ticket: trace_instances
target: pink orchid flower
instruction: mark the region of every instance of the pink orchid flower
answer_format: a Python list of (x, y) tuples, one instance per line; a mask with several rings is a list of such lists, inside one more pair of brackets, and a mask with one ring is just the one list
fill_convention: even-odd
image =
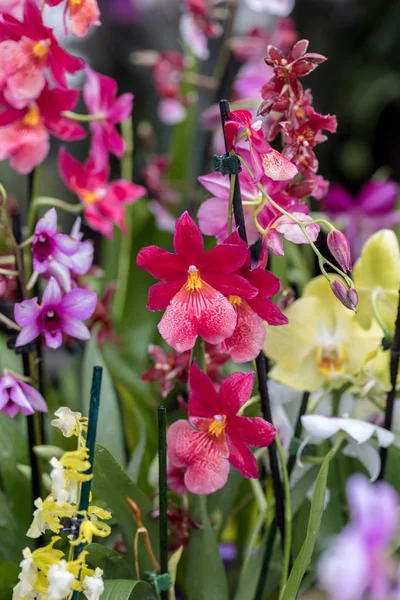
[[(244, 300), (236, 296), (229, 296), (229, 300), (237, 314), (237, 323), (233, 335), (222, 343), (222, 348), (229, 352), (234, 363), (242, 363), (253, 360), (258, 356), (264, 344), (266, 333), (264, 321), (271, 325), (282, 325), (287, 324), (288, 320), (270, 298), (280, 291), (280, 283), (279, 279), (263, 268), (250, 269), (251, 260), (250, 252), (248, 248), (246, 261), (238, 272), (243, 277), (258, 290), (258, 294), (253, 298)], [(245, 243), (235, 231), (226, 241), (247, 248)]]
[(19, 380), (4, 368), (3, 375), (0, 379), (0, 412), (2, 411), (12, 419), (20, 412), (25, 415), (32, 415), (35, 411), (42, 412), (47, 412), (48, 409), (45, 400), (37, 390), (31, 386)]
[(260, 120), (253, 123), (252, 116), (250, 112), (246, 110), (237, 110), (229, 113), (230, 120), (225, 123), (225, 133), (229, 151), (235, 149), (237, 144), (241, 139), (246, 138), (249, 144), (251, 166), (254, 173), (254, 179), (256, 183), (265, 175), (276, 181), (284, 181), (293, 179), (297, 174), (298, 171), (296, 166), (274, 149), (270, 145), (265, 139), (262, 129), (262, 121)]
[(93, 244), (89, 241), (81, 242), (80, 217), (76, 220), (70, 236), (57, 232), (57, 213), (53, 207), (39, 220), (35, 228), (32, 246), (33, 262), (34, 271), (45, 277), (54, 276), (65, 291), (69, 292), (71, 288), (71, 273), (83, 275), (90, 269), (93, 261)]
[(25, 0), (0, 0), (0, 15), (8, 14), (21, 21), (23, 19), (23, 15)]
[[(197, 214), (200, 228), (203, 234), (216, 236), (218, 243), (227, 238), (228, 232), (228, 216), (230, 185), (229, 178), (219, 173), (211, 173), (197, 178), (207, 191), (211, 193), (213, 197), (208, 199), (202, 203)], [(246, 171), (244, 169), (239, 175), (242, 199), (246, 201), (254, 202), (262, 198), (261, 194)], [(259, 237), (252, 218), (255, 207), (248, 207), (244, 206), (244, 215), (249, 244), (255, 243)]]
[(10, 158), (10, 166), (22, 175), (30, 172), (45, 159), (49, 151), (49, 132), (63, 141), (73, 141), (80, 140), (86, 137), (86, 131), (81, 125), (63, 116), (63, 112), (75, 108), (79, 95), (79, 90), (69, 90), (51, 89), (46, 85), (37, 101), (25, 109), (17, 110), (3, 101), (4, 108), (0, 115), (0, 160)]
[[(264, 236), (263, 242), (275, 255), (282, 256), (284, 255), (283, 241), (282, 237), (295, 244), (308, 244), (309, 241), (299, 226), (288, 215), (281, 215), (270, 223)], [(312, 242), (315, 242), (318, 237), (320, 230), (319, 225), (313, 223), (305, 226), (306, 232)], [(309, 215), (304, 213), (293, 211), (289, 211), (295, 218), (303, 224), (315, 220)]]
[(90, 114), (98, 116), (99, 120), (92, 121), (89, 126), (92, 135), (91, 154), (96, 170), (100, 171), (107, 167), (109, 151), (121, 160), (125, 149), (124, 141), (117, 131), (115, 125), (123, 121), (131, 114), (133, 105), (133, 95), (127, 92), (116, 98), (117, 90), (117, 84), (114, 79), (97, 73), (86, 66), (86, 81), (83, 87), (83, 95), (86, 106)]
[[(0, 25), (0, 35), (3, 40), (13, 40), (19, 42), (19, 48), (23, 72), (13, 85), (13, 93), (18, 97), (20, 92), (24, 97), (24, 91), (19, 92), (18, 88), (26, 85), (32, 85), (32, 78), (36, 80), (42, 78), (44, 69), (48, 68), (55, 84), (61, 88), (67, 88), (66, 74), (72, 74), (84, 68), (84, 61), (67, 53), (59, 44), (51, 28), (44, 25), (41, 11), (35, 0), (26, 0), (24, 8), (23, 21), (19, 21), (11, 15), (3, 15)], [(32, 72), (25, 83), (25, 77), (30, 68)]]
[(268, 446), (274, 440), (276, 432), (273, 426), (259, 417), (246, 418), (236, 414), (251, 396), (254, 382), (254, 373), (234, 373), (225, 379), (217, 393), (209, 377), (193, 364), (190, 371), (190, 381), (189, 407), (190, 421), (179, 420), (170, 427), (167, 433), (168, 455), (170, 461), (177, 467), (187, 467), (184, 477), (184, 483), (189, 491), (196, 494), (210, 494), (224, 486), (228, 477), (230, 464), (240, 471), (246, 478), (257, 478), (259, 474), (257, 462), (248, 446), (259, 448)]
[(218, 344), (233, 334), (237, 319), (235, 311), (225, 296), (233, 295), (242, 298), (253, 298), (257, 293), (257, 289), (242, 277), (233, 273), (244, 264), (248, 248), (224, 243), (205, 252), (201, 231), (186, 212), (176, 222), (174, 241), (175, 255), (156, 246), (145, 247), (138, 254), (137, 265), (162, 281), (150, 287), (147, 309), (152, 310), (166, 310), (158, 326), (161, 335), (172, 348), (179, 352), (183, 352), (192, 348), (198, 336), (212, 344)]
[(90, 227), (108, 238), (112, 238), (114, 224), (121, 228), (123, 233), (127, 233), (125, 221), (125, 205), (136, 201), (146, 194), (146, 188), (124, 180), (117, 180), (108, 184), (109, 172), (108, 165), (100, 171), (96, 169), (93, 161), (90, 157), (83, 165), (65, 151), (62, 147), (59, 152), (58, 166), (60, 174), (66, 186), (75, 193), (83, 204), (85, 218)]
[(63, 297), (61, 289), (55, 278), (51, 277), (44, 291), (41, 305), (37, 304), (37, 297), (15, 304), (14, 317), (16, 321), (22, 328), (16, 340), (17, 347), (26, 345), (43, 333), (48, 347), (54, 349), (60, 347), (62, 343), (62, 333), (81, 340), (88, 340), (90, 336), (90, 331), (81, 321), (91, 317), (96, 307), (97, 297), (94, 292), (78, 288), (74, 288)]
[[(97, 0), (65, 0), (64, 13), (64, 20), (65, 34), (68, 30), (67, 25), (67, 16), (69, 16), (71, 20), (71, 27), (72, 33), (78, 37), (83, 37), (87, 35), (90, 25), (99, 26), (101, 23), (99, 18), (100, 16), (100, 12), (98, 7)], [(64, 0), (45, 0), (46, 4), (51, 7), (59, 5)]]

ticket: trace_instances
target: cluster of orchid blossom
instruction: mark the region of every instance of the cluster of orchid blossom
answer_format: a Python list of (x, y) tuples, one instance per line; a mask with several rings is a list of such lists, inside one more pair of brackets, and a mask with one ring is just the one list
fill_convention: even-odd
[[(125, 204), (136, 200), (145, 194), (144, 188), (122, 180), (109, 183), (109, 152), (121, 159), (126, 145), (115, 126), (128, 118), (132, 112), (133, 96), (129, 92), (117, 97), (117, 84), (112, 78), (96, 73), (86, 65), (82, 59), (72, 56), (62, 48), (52, 29), (45, 24), (46, 17), (51, 15), (51, 8), (64, 0), (47, 0), (40, 8), (38, 0), (24, 0), (19, 2), (17, 12), (0, 8), (0, 78), (2, 110), (0, 120), (0, 160), (10, 159), (10, 166), (21, 174), (28, 174), (45, 160), (50, 148), (50, 135), (67, 142), (82, 140), (89, 134), (79, 121), (88, 122), (91, 139), (90, 155), (82, 166), (62, 148), (59, 155), (59, 169), (66, 184), (81, 202), (86, 220), (91, 227), (108, 237), (112, 236), (113, 224), (125, 230), (124, 221)], [(78, 3), (69, 0), (65, 0), (65, 27), (67, 32), (67, 16), (71, 22), (72, 33), (79, 36), (86, 35), (90, 25), (99, 25), (99, 12), (96, 0), (84, 0)], [(75, 74), (85, 69), (85, 83), (83, 87), (83, 99), (88, 111), (88, 115), (80, 115), (72, 112), (79, 99), (79, 90), (68, 88), (67, 75)]]
[[(38, 538), (46, 532), (53, 532), (51, 543), (32, 552), (28, 547), (23, 550), (23, 559), (20, 564), (21, 569), (18, 582), (13, 591), (13, 600), (23, 600), (27, 598), (46, 598), (50, 600), (63, 600), (75, 591), (81, 592), (89, 600), (98, 600), (104, 591), (103, 572), (100, 568), (92, 569), (86, 564), (87, 550), (82, 550), (73, 557), (73, 552), (76, 547), (91, 543), (94, 536), (105, 538), (112, 532), (110, 526), (102, 521), (111, 518), (111, 513), (91, 504), (86, 512), (79, 509), (80, 486), (91, 479), (94, 475), (86, 473), (91, 466), (88, 460), (89, 454), (85, 439), (87, 428), (87, 418), (82, 417), (81, 413), (71, 411), (68, 407), (60, 407), (55, 413), (56, 418), (50, 423), (59, 429), (65, 437), (77, 437), (77, 449), (62, 454), (59, 458), (53, 456), (49, 462), (52, 468), (50, 472), (51, 488), (50, 493), (45, 499), (36, 498), (32, 524), (26, 534), (31, 538)], [(65, 551), (54, 547), (61, 538), (61, 533), (68, 534), (69, 557)]]

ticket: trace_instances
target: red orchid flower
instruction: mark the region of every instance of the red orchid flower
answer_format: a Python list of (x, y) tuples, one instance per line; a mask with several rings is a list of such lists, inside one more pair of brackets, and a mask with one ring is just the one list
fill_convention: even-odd
[(61, 148), (59, 153), (58, 164), (60, 174), (66, 186), (75, 193), (83, 204), (85, 218), (90, 227), (108, 238), (112, 238), (114, 224), (118, 226), (123, 232), (127, 233), (125, 222), (125, 205), (136, 201), (146, 195), (146, 189), (129, 181), (119, 180), (109, 183), (109, 166), (98, 172), (91, 158), (87, 159), (83, 165), (67, 153), (65, 149)]
[(79, 124), (63, 116), (62, 112), (75, 108), (79, 95), (79, 90), (70, 90), (50, 89), (47, 84), (37, 101), (24, 109), (18, 110), (12, 107), (2, 98), (1, 104), (5, 107), (0, 114), (0, 160), (10, 158), (10, 166), (19, 173), (24, 174), (28, 173), (45, 159), (49, 150), (49, 132), (63, 141), (73, 141), (80, 140), (86, 137), (86, 130)]
[(125, 145), (123, 139), (117, 131), (115, 125), (123, 121), (131, 114), (133, 105), (133, 97), (132, 93), (126, 93), (116, 98), (117, 90), (117, 82), (113, 79), (95, 72), (86, 66), (86, 79), (83, 89), (83, 97), (89, 114), (96, 115), (99, 119), (90, 122), (90, 129), (92, 136), (91, 148), (90, 153), (96, 169), (100, 171), (104, 169), (108, 163), (108, 157), (109, 151), (121, 160), (125, 149)]
[(251, 112), (244, 110), (237, 110), (229, 113), (230, 120), (225, 123), (225, 133), (229, 151), (235, 149), (238, 142), (245, 136), (249, 144), (251, 165), (254, 173), (254, 181), (257, 182), (265, 175), (276, 181), (283, 181), (292, 179), (297, 175), (297, 170), (296, 166), (274, 149), (270, 145), (265, 139), (262, 129), (262, 121), (260, 120), (253, 123)]
[(236, 415), (251, 396), (254, 382), (254, 373), (235, 373), (225, 378), (217, 394), (209, 377), (193, 364), (190, 371), (190, 383), (189, 406), (190, 422), (181, 419), (170, 427), (167, 433), (168, 455), (170, 461), (177, 467), (187, 467), (184, 477), (184, 483), (189, 491), (196, 494), (210, 494), (224, 486), (228, 477), (230, 464), (240, 471), (245, 477), (255, 478), (259, 476), (257, 461), (248, 446), (259, 448), (267, 446), (274, 440), (276, 432), (272, 425), (259, 417), (248, 418)]
[[(280, 283), (279, 279), (261, 267), (250, 270), (250, 250), (248, 250), (246, 261), (238, 272), (243, 277), (259, 291), (256, 297), (246, 300), (233, 295), (228, 298), (237, 313), (237, 323), (233, 335), (224, 341), (222, 345), (231, 355), (233, 362), (242, 363), (253, 360), (257, 357), (263, 346), (265, 340), (266, 332), (264, 321), (271, 325), (282, 325), (287, 324), (288, 320), (270, 298), (280, 291)], [(242, 246), (248, 247), (235, 231), (226, 241)]]
[(72, 74), (84, 68), (84, 62), (81, 58), (75, 57), (66, 52), (59, 44), (51, 28), (44, 25), (41, 12), (35, 0), (26, 0), (24, 10), (22, 23), (11, 15), (3, 14), (0, 23), (0, 35), (3, 40), (12, 40), (21, 42), (21, 51), (24, 55), (24, 60), (29, 60), (30, 65), (33, 70), (42, 70), (47, 66), (56, 85), (61, 88), (67, 88), (66, 73)]
[(158, 327), (162, 336), (169, 345), (179, 353), (192, 348), (198, 336), (212, 344), (217, 344), (233, 334), (236, 323), (236, 313), (225, 296), (234, 295), (243, 298), (253, 298), (257, 293), (257, 289), (239, 275), (233, 273), (244, 263), (247, 253), (246, 248), (231, 244), (222, 244), (205, 252), (201, 231), (186, 212), (176, 222), (174, 241), (175, 255), (156, 246), (150, 246), (142, 249), (137, 256), (137, 265), (162, 281), (150, 287), (147, 309), (152, 310), (167, 309)]

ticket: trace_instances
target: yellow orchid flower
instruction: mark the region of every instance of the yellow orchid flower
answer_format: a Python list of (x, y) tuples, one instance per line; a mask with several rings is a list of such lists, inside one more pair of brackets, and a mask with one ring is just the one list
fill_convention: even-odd
[(74, 541), (70, 541), (71, 545), (88, 544), (92, 543), (93, 536), (108, 537), (111, 532), (111, 527), (103, 522), (98, 520), (98, 518), (109, 519), (112, 517), (111, 513), (99, 507), (91, 506), (88, 510), (88, 516), (93, 518), (87, 518), (80, 524), (79, 535)]
[(269, 374), (272, 378), (293, 388), (300, 390), (315, 391), (325, 384), (337, 387), (355, 376), (360, 372), (368, 354), (379, 346), (382, 334), (379, 328), (374, 322), (369, 330), (362, 329), (355, 318), (355, 314), (343, 306), (332, 293), (329, 282), (322, 276), (312, 280), (305, 288), (303, 297), (295, 301), (285, 312), (289, 320), (289, 324), (278, 327), (266, 325), (267, 333), (264, 349), (267, 355), (276, 363)]
[(399, 242), (394, 232), (390, 230), (381, 230), (370, 237), (364, 245), (360, 258), (356, 261), (353, 272), (353, 279), (359, 298), (357, 310), (357, 318), (362, 328), (369, 329), (374, 316), (385, 332), (393, 332), (398, 302), (400, 279), (400, 251)]
[(60, 517), (73, 517), (76, 513), (76, 508), (70, 504), (66, 502), (59, 504), (54, 500), (53, 496), (49, 495), (44, 501), (40, 498), (35, 500), (34, 504), (36, 508), (33, 514), (33, 521), (26, 535), (32, 538), (36, 538), (43, 534), (47, 529), (57, 534), (62, 528), (60, 521)]

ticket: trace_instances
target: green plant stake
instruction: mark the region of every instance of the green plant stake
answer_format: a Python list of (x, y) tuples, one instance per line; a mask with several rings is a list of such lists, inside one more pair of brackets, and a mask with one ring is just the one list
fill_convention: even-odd
[[(90, 397), (90, 401), (88, 423), (88, 429), (86, 443), (89, 453), (88, 459), (90, 463), (90, 467), (85, 474), (91, 474), (93, 470), (95, 448), (100, 402), (100, 398), (102, 378), (103, 368), (99, 366), (93, 367), (92, 383)], [(88, 481), (83, 482), (81, 491), (79, 507), (79, 511), (87, 511), (88, 509), (92, 479)], [(83, 549), (83, 545), (80, 545), (75, 548), (75, 559)], [(79, 596), (79, 591), (74, 591), (72, 598), (72, 600), (78, 600)]]

